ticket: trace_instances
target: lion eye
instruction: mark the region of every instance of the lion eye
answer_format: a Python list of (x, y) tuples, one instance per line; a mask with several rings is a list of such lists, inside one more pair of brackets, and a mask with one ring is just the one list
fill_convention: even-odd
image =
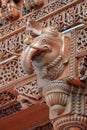
[(45, 43), (47, 42), (46, 39), (42, 39), (42, 42)]

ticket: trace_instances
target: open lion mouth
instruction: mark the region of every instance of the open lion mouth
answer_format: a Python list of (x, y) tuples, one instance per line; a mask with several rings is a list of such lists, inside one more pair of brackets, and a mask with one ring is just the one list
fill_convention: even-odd
[(39, 51), (41, 50), (37, 50), (33, 55), (31, 59), (33, 61), (35, 61), (41, 59), (46, 53), (47, 52), (43, 50)]
[(34, 49), (34, 53), (32, 55), (31, 60), (33, 61), (37, 61), (41, 60), (44, 55), (48, 52), (49, 52), (49, 48), (45, 47), (44, 48), (40, 48), (33, 46), (30, 47)]

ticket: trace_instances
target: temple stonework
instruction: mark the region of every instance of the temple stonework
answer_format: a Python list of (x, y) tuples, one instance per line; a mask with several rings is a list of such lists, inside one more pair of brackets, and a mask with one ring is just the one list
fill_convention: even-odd
[(0, 0), (0, 130), (87, 130), (87, 0)]

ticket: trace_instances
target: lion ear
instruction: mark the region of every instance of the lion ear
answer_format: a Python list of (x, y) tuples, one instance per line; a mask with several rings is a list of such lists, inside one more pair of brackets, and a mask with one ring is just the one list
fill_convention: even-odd
[(69, 36), (64, 36), (64, 51), (63, 58), (64, 56), (63, 61), (64, 64), (68, 63), (68, 62), (70, 58), (70, 40)]
[(42, 29), (38, 22), (34, 21), (30, 21), (30, 25), (31, 29), (30, 27), (30, 33), (33, 37), (41, 35), (42, 31)]

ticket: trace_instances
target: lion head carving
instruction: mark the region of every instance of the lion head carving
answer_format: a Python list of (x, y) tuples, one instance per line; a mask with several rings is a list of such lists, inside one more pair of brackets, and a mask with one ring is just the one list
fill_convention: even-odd
[(39, 89), (42, 96), (43, 97), (44, 97), (46, 102), (49, 107), (49, 118), (51, 119), (55, 118), (64, 113), (65, 114), (67, 113), (66, 110), (68, 107), (69, 96), (70, 92), (70, 88), (68, 84), (67, 85), (66, 80), (61, 80), (66, 77), (67, 77), (69, 70), (70, 44), (70, 40), (68, 36), (66, 36), (59, 32), (53, 27), (42, 28), (35, 22), (30, 22), (31, 27), (30, 30), (29, 37), (28, 35), (24, 41), (25, 43), (30, 44), (25, 50), (22, 55), (22, 65), (28, 74), (33, 74), (31, 73), (35, 72), (37, 76), (37, 83), (38, 89)]
[[(63, 72), (69, 61), (69, 57), (68, 52), (70, 48), (69, 41), (70, 43), (70, 40), (68, 36), (65, 36), (52, 27), (48, 27), (44, 29), (43, 29), (35, 22), (30, 22), (31, 27), (30, 32), (31, 37), (32, 35), (32, 43), (26, 49), (23, 53), (22, 56), (22, 64), (24, 69), (30, 74), (32, 74), (35, 69), (36, 74), (43, 78), (50, 79), (55, 79), (59, 77)], [(27, 38), (24, 40), (28, 43), (30, 39), (28, 38)]]

